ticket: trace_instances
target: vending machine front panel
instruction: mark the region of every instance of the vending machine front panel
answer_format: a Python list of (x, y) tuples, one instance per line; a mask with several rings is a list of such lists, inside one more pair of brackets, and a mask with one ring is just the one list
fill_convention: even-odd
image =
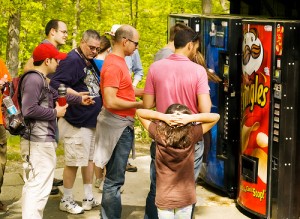
[[(266, 215), (267, 195), (267, 188), (269, 141), (270, 107), (271, 80), (270, 73), (272, 67), (271, 62), (273, 31), (273, 27), (269, 25), (251, 24), (243, 24), (243, 46), (242, 69), (241, 104), (241, 157), (241, 176), (240, 180), (238, 201), (252, 211), (262, 215)], [(245, 156), (248, 160), (252, 160), (256, 165), (248, 165), (249, 162), (245, 162)], [(249, 180), (248, 172), (254, 174)]]
[(220, 121), (211, 130), (211, 143), (206, 162), (203, 162), (200, 174), (201, 178), (209, 184), (227, 193), (230, 198), (235, 198), (237, 189), (238, 175), (237, 169), (238, 164), (239, 140), (239, 134), (240, 108), (240, 61), (241, 55), (240, 51), (241, 45), (241, 35), (242, 29), (240, 17), (228, 16), (204, 16), (202, 20), (203, 51), (202, 52), (205, 56), (207, 67), (215, 72), (222, 80), (220, 83), (209, 82), (210, 88), (210, 95), (212, 102), (212, 107), (211, 112), (215, 112), (220, 114)]
[(243, 79), (241, 85), (241, 145), (239, 188), (237, 203), (246, 210), (262, 218), (299, 218), (300, 203), (298, 198), (300, 189), (294, 187), (300, 182), (296, 180), (299, 168), (299, 121), (299, 87), (300, 83), (299, 74), (299, 41), (300, 27), (299, 22), (271, 20), (243, 21), (243, 48), (242, 71)]

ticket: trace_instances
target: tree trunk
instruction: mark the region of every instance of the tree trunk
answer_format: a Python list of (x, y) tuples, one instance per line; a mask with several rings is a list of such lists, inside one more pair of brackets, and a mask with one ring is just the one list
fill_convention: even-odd
[(14, 77), (18, 75), (19, 56), (18, 57), (19, 49), (19, 40), (20, 28), (21, 10), (18, 10), (10, 16), (8, 22), (8, 33), (7, 37), (6, 58), (6, 63), (9, 71), (11, 75), (11, 77)]
[(97, 9), (97, 17), (98, 21), (101, 21), (102, 11), (102, 9), (101, 0), (98, 0)]
[(135, 17), (135, 21), (134, 19), (135, 23), (134, 21), (134, 27), (137, 27), (138, 21), (138, 0), (136, 0), (135, 9), (136, 10)]
[(75, 9), (75, 24), (73, 28), (72, 41), (72, 47), (73, 49), (77, 47), (77, 43), (76, 39), (77, 37), (78, 31), (80, 24), (80, 17), (81, 11), (80, 4), (80, 0), (76, 0)]
[(202, 10), (203, 14), (210, 14), (211, 13), (212, 5), (211, 4), (211, 0), (202, 0)]

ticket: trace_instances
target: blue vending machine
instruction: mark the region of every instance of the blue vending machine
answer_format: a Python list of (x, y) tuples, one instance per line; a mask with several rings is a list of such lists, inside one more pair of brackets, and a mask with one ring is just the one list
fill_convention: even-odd
[(208, 68), (214, 71), (223, 81), (218, 83), (209, 82), (211, 97), (213, 106), (211, 111), (219, 113), (221, 117), (218, 123), (213, 127), (209, 136), (205, 138), (205, 148), (204, 161), (201, 169), (200, 178), (205, 182), (227, 193), (229, 197), (235, 198), (237, 193), (238, 171), (239, 144), (240, 116), (240, 86), (241, 64), (242, 26), (242, 18), (228, 15), (213, 16), (194, 14), (170, 14), (168, 21), (168, 29), (179, 21), (192, 28), (201, 35), (202, 40), (200, 48), (202, 53), (205, 57)]
[(212, 108), (211, 112), (219, 113), (221, 117), (218, 123), (211, 129), (210, 142), (206, 141), (206, 145), (204, 155), (204, 160), (201, 168), (200, 177), (204, 182), (225, 192), (230, 198), (235, 198), (237, 193), (238, 173), (238, 168), (240, 117), (240, 78), (241, 70), (242, 18), (240, 17), (225, 15), (219, 16), (204, 16), (201, 18), (202, 46), (202, 52), (206, 60), (207, 67), (215, 72), (223, 81), (219, 83), (209, 82), (210, 86), (210, 91), (212, 103)]

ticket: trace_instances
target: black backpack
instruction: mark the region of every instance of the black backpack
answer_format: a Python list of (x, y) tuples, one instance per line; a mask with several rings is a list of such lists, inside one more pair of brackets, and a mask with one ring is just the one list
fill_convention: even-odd
[[(20, 135), (22, 136), (29, 127), (30, 121), (24, 118), (21, 111), (21, 88), (22, 81), (26, 75), (31, 73), (35, 73), (41, 76), (44, 82), (44, 86), (47, 87), (47, 83), (43, 75), (40, 73), (36, 71), (30, 71), (18, 77), (13, 78), (12, 81), (5, 84), (3, 90), (2, 88), (2, 106), (1, 106), (3, 118), (3, 124), (6, 130), (8, 130), (10, 134), (15, 135)], [(17, 114), (12, 114), (14, 115), (9, 114), (7, 108), (3, 102), (3, 99), (7, 97), (8, 96), (10, 96), (14, 105), (15, 105), (17, 112)], [(42, 95), (42, 91), (40, 98), (41, 100)]]

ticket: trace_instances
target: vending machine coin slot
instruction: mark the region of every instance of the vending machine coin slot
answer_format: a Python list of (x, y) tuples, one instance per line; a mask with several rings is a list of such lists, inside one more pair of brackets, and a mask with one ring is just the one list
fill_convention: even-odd
[(272, 170), (278, 170), (278, 165), (279, 161), (278, 163), (278, 158), (277, 158), (273, 156), (272, 159)]
[(282, 85), (280, 84), (276, 84), (275, 82), (274, 87), (274, 98), (281, 99), (282, 95)]

